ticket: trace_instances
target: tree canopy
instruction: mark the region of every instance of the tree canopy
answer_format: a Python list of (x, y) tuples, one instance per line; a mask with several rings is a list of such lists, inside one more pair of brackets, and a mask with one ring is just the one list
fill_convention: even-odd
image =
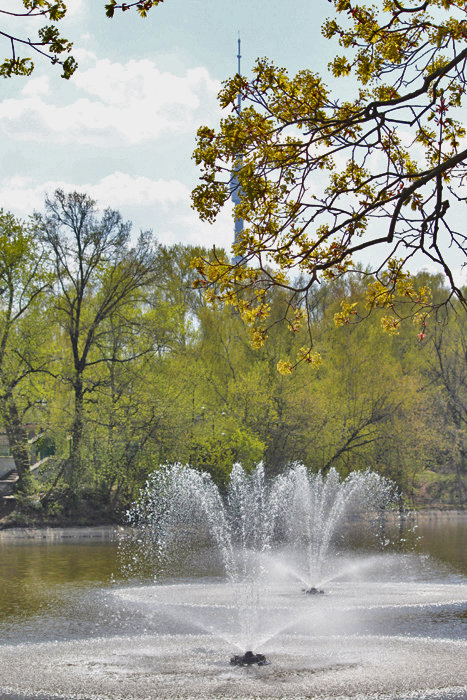
[[(413, 261), (428, 263), (447, 277), (450, 291), (440, 304), (456, 298), (465, 307), (465, 294), (456, 280), (454, 266), (465, 262), (466, 235), (461, 212), (466, 203), (465, 191), (466, 131), (460, 120), (466, 85), (467, 11), (464, 0), (378, 0), (374, 3), (333, 0), (334, 12), (321, 29), (326, 39), (337, 39), (341, 49), (328, 66), (335, 78), (352, 76), (356, 91), (352, 99), (335, 98), (321, 76), (305, 68), (293, 77), (268, 59), (257, 60), (251, 80), (238, 74), (225, 82), (219, 96), (220, 105), (229, 112), (217, 129), (200, 127), (194, 158), (202, 170), (201, 183), (193, 192), (193, 202), (202, 219), (213, 222), (237, 186), (241, 200), (234, 213), (246, 225), (233, 250), (234, 262), (221, 253), (194, 261), (209, 299), (234, 305), (250, 328), (254, 344), (263, 344), (271, 321), (267, 291), (276, 286), (290, 293), (285, 317), (294, 333), (307, 318), (310, 295), (317, 283), (333, 282), (355, 270), (363, 252), (371, 259), (365, 309), (344, 299), (335, 317), (337, 325), (346, 324), (379, 307), (385, 312), (381, 320), (384, 330), (397, 335), (403, 318), (414, 318), (420, 341), (425, 338), (429, 311), (434, 307), (428, 287), (416, 287), (408, 269)], [(279, 368), (290, 372), (301, 360), (318, 364), (318, 356), (305, 348)]]
[[(456, 504), (465, 497), (466, 368), (465, 315), (456, 312), (461, 303), (455, 299), (439, 312), (437, 325), (423, 343), (418, 343), (409, 325), (401, 327), (399, 336), (382, 337), (377, 316), (362, 323), (335, 328), (334, 317), (348, 297), (363, 306), (368, 282), (363, 272), (324, 282), (310, 291), (309, 308), (313, 337), (325, 361), (312, 372), (302, 365), (286, 378), (275, 370), (280, 357), (296, 355), (307, 341), (305, 326), (292, 333), (279, 322), (288, 307), (288, 291), (276, 287), (268, 291), (272, 326), (267, 344), (254, 351), (239, 315), (221, 303), (213, 309), (191, 285), (196, 274), (189, 264), (193, 257), (207, 257), (208, 251), (183, 245), (159, 246), (146, 232), (131, 245), (130, 227), (114, 209), (100, 212), (87, 194), (56, 192), (44, 201), (44, 209), (26, 223), (0, 211), (0, 419), (6, 431), (20, 480), (17, 485), (36, 515), (53, 518), (82, 499), (102, 509), (125, 510), (156, 466), (177, 461), (211, 474), (220, 487), (225, 484), (234, 463), (240, 461), (248, 471), (261, 461), (271, 476), (297, 460), (314, 472), (335, 468), (344, 476), (353, 470), (372, 468), (396, 481), (408, 502)], [(443, 276), (418, 273), (413, 287), (430, 287), (435, 304), (446, 296)], [(41, 461), (45, 446), (54, 448), (55, 456)]]
[[(40, 309), (43, 298), (51, 282), (51, 277), (47, 269), (47, 255), (33, 233), (11, 214), (0, 210), (0, 420), (8, 436), (9, 444), (16, 466), (21, 486), (29, 470), (29, 459), (26, 432), (22, 423), (22, 415), (29, 409), (33, 408), (37, 397), (31, 387), (31, 376), (40, 366), (36, 350), (41, 338)], [(25, 384), (28, 388), (23, 392)]]

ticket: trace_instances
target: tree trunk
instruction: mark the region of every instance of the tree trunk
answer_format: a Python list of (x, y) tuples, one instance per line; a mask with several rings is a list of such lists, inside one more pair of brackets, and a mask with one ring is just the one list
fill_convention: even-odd
[(84, 425), (84, 396), (82, 376), (78, 375), (75, 380), (74, 384), (75, 402), (75, 408), (72, 429), (72, 441), (67, 478), (68, 484), (73, 492), (75, 492), (81, 479), (82, 473), (82, 452)]

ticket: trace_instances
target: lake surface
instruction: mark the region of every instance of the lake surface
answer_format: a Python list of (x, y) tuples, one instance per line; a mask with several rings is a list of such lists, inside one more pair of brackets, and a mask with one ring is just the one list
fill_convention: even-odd
[[(75, 644), (72, 658), (84, 658), (79, 668), (92, 668), (82, 643), (105, 645), (94, 650), (97, 657), (110, 654), (109, 640), (134, 640), (134, 649), (157, 637), (159, 652), (172, 659), (170, 669), (175, 668), (174, 649), (162, 645), (160, 634), (173, 636), (163, 638), (173, 640), (182, 633), (184, 641), (208, 626), (206, 619), (184, 614), (191, 609), (207, 611), (214, 597), (218, 596), (218, 608), (225, 606), (224, 591), (214, 570), (203, 578), (194, 576), (191, 567), (175, 580), (169, 577), (156, 602), (153, 598), (155, 587), (147, 580), (129, 581), (121, 570), (118, 541), (88, 541), (0, 540), (0, 665), (11, 664), (10, 654), (27, 654), (27, 648), (42, 649), (51, 669), (55, 663), (52, 651), (62, 644), (69, 650)], [(407, 686), (411, 697), (457, 700), (467, 697), (459, 688), (465, 668), (464, 644), (467, 615), (465, 578), (467, 573), (467, 517), (422, 519), (413, 533), (405, 533), (397, 549), (371, 553), (371, 567), (360, 567), (358, 576), (342, 577), (329, 587), (338, 597), (341, 613), (332, 615), (332, 605), (325, 616), (314, 620), (314, 634), (322, 634), (322, 649), (333, 636), (341, 640), (341, 653), (347, 658), (360, 654), (358, 662), (364, 668), (379, 643), (385, 645), (381, 653), (386, 662), (402, 665), (412, 652), (418, 664), (433, 651), (435, 662), (448, 674), (452, 687), (444, 681), (445, 692), (419, 694), (412, 688), (422, 681), (413, 678)], [(23, 699), (35, 697), (69, 699), (74, 686), (64, 695), (63, 679), (50, 680), (49, 693), (40, 695), (43, 685), (28, 686), (30, 694), (18, 692), (20, 685), (6, 686), (0, 670), (0, 698)], [(99, 697), (126, 698), (141, 696), (110, 691), (113, 675), (107, 670), (96, 676), (96, 683), (103, 683)], [(121, 672), (126, 682), (135, 672), (135, 661), (121, 658)], [(407, 639), (422, 640), (430, 649), (410, 648), (404, 656), (401, 651)], [(337, 694), (345, 672), (341, 670), (330, 678), (328, 686)], [(297, 624), (292, 641), (282, 640), (283, 649), (307, 632)], [(253, 684), (244, 688), (262, 698), (267, 696)], [(225, 697), (218, 691), (206, 686), (206, 697)], [(320, 668), (333, 669), (331, 650)], [(174, 697), (172, 686), (167, 686), (166, 695), (144, 695), (140, 697)], [(289, 693), (279, 697), (301, 697), (291, 684)], [(138, 666), (143, 690), (149, 680)], [(407, 697), (395, 687), (391, 699)], [(122, 654), (120, 641), (113, 649), (113, 656)], [(316, 670), (308, 671), (312, 683), (317, 683)], [(203, 648), (197, 644), (190, 652), (195, 656)], [(373, 675), (366, 680), (369, 689), (376, 682)], [(88, 699), (94, 696), (85, 692), (74, 696)], [(322, 690), (316, 685), (316, 697), (325, 697)], [(346, 645), (351, 638), (357, 640), (351, 650)], [(138, 659), (147, 658), (147, 651), (139, 651)], [(347, 673), (358, 663), (349, 661)], [(179, 596), (176, 611), (173, 602), (174, 595)], [(199, 562), (198, 574), (207, 572)], [(160, 678), (172, 677), (168, 670)], [(459, 678), (455, 678), (456, 663), (459, 669)], [(226, 697), (238, 697), (230, 690)], [(325, 634), (318, 626), (326, 624)], [(359, 687), (355, 679), (355, 698)], [(372, 638), (371, 645), (361, 641)], [(455, 644), (448, 653), (447, 644)]]
[[(5, 639), (3, 625), (21, 625), (39, 615), (49, 612), (58, 604), (61, 608), (73, 595), (73, 591), (96, 590), (117, 584), (126, 578), (121, 569), (117, 535), (106, 540), (89, 541), (85, 540), (38, 540), (34, 539), (0, 540), (0, 641)], [(449, 518), (445, 517), (422, 520), (413, 532), (406, 535), (408, 540), (402, 549), (421, 555), (424, 571), (420, 575), (432, 580), (444, 577), (448, 580), (458, 580), (467, 575), (467, 515)]]

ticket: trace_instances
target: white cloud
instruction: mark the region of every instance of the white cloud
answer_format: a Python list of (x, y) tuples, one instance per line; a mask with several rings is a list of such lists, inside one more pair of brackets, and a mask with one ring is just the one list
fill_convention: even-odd
[(84, 0), (68, 0), (67, 4), (67, 18), (71, 18), (75, 19), (83, 12), (85, 3)]
[(214, 245), (218, 248), (223, 248), (229, 253), (233, 241), (234, 223), (231, 208), (229, 207), (222, 210), (217, 219), (213, 224), (206, 223), (200, 220), (197, 213), (188, 206), (183, 206), (171, 220), (173, 226), (172, 230), (158, 232), (158, 236), (161, 241), (169, 243), (175, 243), (181, 241), (181, 232), (183, 232), (183, 242), (208, 248), (212, 248)]
[[(79, 46), (73, 47), (72, 54), (77, 61), (79, 65), (79, 70), (83, 70), (83, 66), (88, 65), (92, 66), (96, 63), (97, 59), (95, 52), (84, 48), (84, 44), (91, 39), (91, 35), (87, 34), (84, 34), (80, 36)], [(76, 72), (74, 80), (76, 80)]]
[(216, 96), (219, 88), (219, 83), (211, 78), (206, 68), (200, 67), (189, 69), (181, 76), (166, 72), (161, 72), (152, 61), (146, 59), (117, 63), (105, 59), (94, 61), (93, 67), (78, 72), (73, 82), (73, 96), (66, 105), (50, 98), (50, 84), (47, 78), (31, 79), (17, 98), (6, 99), (0, 102), (0, 124), (8, 136), (26, 140), (41, 141), (49, 140), (107, 146), (114, 144), (137, 144), (155, 140), (166, 134), (194, 133), (198, 125), (217, 112)]
[(159, 241), (168, 245), (180, 242), (189, 244), (230, 249), (233, 237), (233, 220), (230, 208), (223, 210), (214, 225), (201, 222), (196, 212), (192, 209), (189, 188), (183, 183), (177, 180), (153, 180), (141, 176), (135, 177), (117, 171), (92, 184), (79, 184), (54, 180), (43, 182), (37, 182), (28, 177), (17, 177), (5, 178), (0, 181), (0, 205), (21, 218), (26, 218), (34, 211), (43, 211), (45, 195), (51, 196), (58, 187), (68, 193), (72, 191), (84, 192), (96, 200), (99, 208), (111, 207), (122, 212), (123, 216), (135, 222), (135, 228), (153, 228)]
[(181, 242), (189, 244), (230, 249), (233, 238), (233, 219), (230, 207), (222, 211), (215, 223), (211, 225), (201, 221), (191, 206), (189, 187), (177, 180), (154, 180), (144, 177), (135, 177), (117, 171), (92, 184), (81, 184), (52, 180), (37, 183), (28, 177), (17, 177), (5, 178), (0, 181), (0, 205), (21, 218), (27, 218), (34, 210), (43, 211), (45, 195), (51, 196), (56, 189), (60, 188), (67, 192), (75, 191), (84, 192), (95, 199), (100, 209), (110, 207), (121, 211), (124, 218), (132, 220), (135, 224), (135, 230), (153, 228), (159, 242), (169, 245)]
[(33, 210), (42, 210), (46, 193), (50, 195), (59, 187), (67, 192), (75, 191), (84, 192), (97, 201), (99, 207), (109, 207), (117, 208), (127, 206), (151, 206), (156, 204), (165, 208), (177, 205), (181, 202), (189, 202), (189, 190), (184, 184), (177, 180), (152, 180), (142, 176), (134, 177), (118, 171), (105, 177), (95, 184), (83, 183), (79, 184), (52, 180), (39, 183), (28, 177), (20, 177), (4, 178), (0, 183), (0, 203), (9, 203), (3, 206), (19, 216), (23, 217), (31, 214)]
[(50, 92), (50, 79), (46, 76), (42, 76), (29, 79), (24, 87), (21, 92), (23, 96), (29, 99), (39, 99), (49, 94)]
[(141, 176), (133, 177), (127, 174), (117, 171), (105, 177), (96, 184), (84, 186), (84, 190), (99, 203), (104, 203), (115, 208), (122, 206), (151, 206), (155, 204), (161, 205), (166, 208), (172, 207), (184, 202), (189, 202), (190, 196), (189, 188), (178, 180), (154, 180)]

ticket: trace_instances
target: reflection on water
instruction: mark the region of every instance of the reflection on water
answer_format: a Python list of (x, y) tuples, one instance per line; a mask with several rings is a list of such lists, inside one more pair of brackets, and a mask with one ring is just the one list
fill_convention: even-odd
[(447, 563), (464, 575), (467, 574), (467, 550), (466, 546), (467, 524), (467, 514), (463, 517), (441, 518), (426, 519), (421, 521), (416, 530), (417, 540), (414, 546), (417, 551), (429, 553), (434, 558)]
[(0, 542), (0, 619), (10, 616), (27, 617), (51, 605), (59, 604), (64, 588), (98, 586), (109, 583), (116, 572), (117, 544), (112, 542), (96, 542), (83, 544), (79, 542), (56, 543), (30, 540), (26, 542), (22, 540)]
[[(92, 636), (102, 628), (106, 634), (137, 628), (144, 630), (147, 620), (135, 618), (135, 611), (122, 609), (109, 611), (109, 585), (123, 581), (118, 562), (118, 544), (113, 541), (75, 542), (19, 541), (0, 541), (0, 645), (17, 639), (26, 640), (74, 638)], [(465, 536), (467, 532), (467, 518), (458, 517), (451, 520), (446, 518), (426, 521), (419, 525), (416, 534), (406, 546), (423, 555), (417, 575), (418, 580), (444, 580), (459, 583), (467, 570), (465, 550)], [(429, 622), (444, 635), (449, 627), (453, 636), (458, 637), (460, 626), (466, 615), (457, 608), (452, 610), (433, 611)], [(412, 610), (403, 623), (407, 629), (415, 626), (419, 634), (426, 633), (427, 618)], [(381, 612), (381, 624), (389, 633), (396, 624), (391, 616)]]

